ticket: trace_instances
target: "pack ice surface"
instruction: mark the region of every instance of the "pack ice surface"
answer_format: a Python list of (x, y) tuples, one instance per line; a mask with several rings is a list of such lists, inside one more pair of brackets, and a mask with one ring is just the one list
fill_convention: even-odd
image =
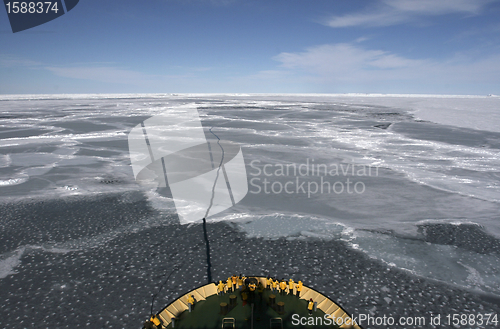
[[(158, 95), (131, 95), (34, 95), (0, 96), (0, 199), (3, 212), (0, 216), (0, 282), (18, 288), (23, 300), (12, 304), (15, 297), (1, 295), (7, 314), (0, 323), (6, 325), (23, 321), (25, 327), (36, 327), (26, 314), (13, 311), (36, 294), (54, 312), (39, 315), (39, 322), (48, 317), (57, 322), (67, 320), (61, 307), (68, 309), (91, 325), (108, 321), (105, 316), (77, 308), (82, 299), (93, 300), (87, 289), (94, 284), (64, 268), (64, 262), (81, 260), (83, 269), (91, 260), (82, 258), (112, 246), (125, 236), (139, 235), (147, 230), (179, 224), (176, 209), (184, 214), (204, 212), (186, 200), (174, 204), (163, 189), (135, 183), (126, 139), (132, 129), (151, 117), (172, 113), (186, 107), (197, 107), (206, 140), (214, 146), (218, 143), (209, 128), (222, 140), (240, 144), (248, 177), (248, 194), (236, 205), (209, 218), (211, 222), (228, 222), (250, 238), (299, 240), (336, 239), (382, 264), (428, 280), (495, 297), (500, 295), (500, 223), (500, 98), (472, 96), (378, 95)], [(146, 269), (122, 259), (128, 265), (116, 279), (130, 281), (132, 273), (140, 278)], [(100, 268), (114, 268), (121, 256), (110, 249), (110, 258), (103, 258)], [(161, 241), (145, 241), (133, 251), (139, 257)], [(49, 292), (26, 291), (22, 281), (28, 286), (50, 282)], [(78, 297), (74, 305), (59, 305), (58, 296), (69, 293)], [(132, 303), (121, 314), (141, 313), (143, 306)], [(110, 291), (106, 295), (121, 299), (134, 293)], [(62, 211), (51, 205), (72, 203)], [(187, 277), (180, 287), (193, 288)], [(161, 281), (161, 277), (152, 277), (150, 284)], [(144, 285), (144, 291), (151, 291), (156, 286)], [(106, 270), (98, 276), (106, 278)]]

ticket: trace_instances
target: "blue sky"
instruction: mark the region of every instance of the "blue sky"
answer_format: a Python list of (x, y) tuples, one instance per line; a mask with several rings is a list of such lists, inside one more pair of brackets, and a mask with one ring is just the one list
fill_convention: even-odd
[(441, 94), (500, 94), (500, 0), (387, 0), (371, 1), (349, 0), (127, 0), (82, 0), (72, 11), (46, 24), (14, 34), (10, 28), (6, 11), (0, 9), (0, 93), (318, 93), (418, 93)]

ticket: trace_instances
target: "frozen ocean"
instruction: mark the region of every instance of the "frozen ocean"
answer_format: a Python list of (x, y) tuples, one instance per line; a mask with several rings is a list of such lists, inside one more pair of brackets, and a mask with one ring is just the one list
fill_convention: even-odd
[[(206, 282), (206, 257), (201, 222), (180, 224), (172, 201), (160, 192), (137, 184), (132, 173), (127, 137), (132, 128), (148, 118), (184, 106), (196, 106), (204, 129), (212, 128), (219, 138), (241, 145), (249, 183), (246, 197), (230, 209), (208, 218), (214, 280), (239, 273), (300, 279), (333, 299), (353, 315), (392, 316), (417, 316), (500, 313), (500, 96), (364, 95), (127, 94), (114, 95), (2, 95), (0, 101), (0, 328), (139, 328), (150, 313), (151, 298), (171, 271), (175, 270), (153, 306), (156, 312), (177, 296)], [(495, 328), (494, 324), (481, 324), (473, 328)], [(386, 326), (364, 325), (366, 329)]]

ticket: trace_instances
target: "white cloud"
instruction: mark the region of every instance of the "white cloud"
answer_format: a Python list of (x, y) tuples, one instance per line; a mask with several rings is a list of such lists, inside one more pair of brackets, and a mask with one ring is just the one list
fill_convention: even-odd
[(441, 15), (456, 13), (460, 13), (472, 15), (478, 14), (483, 10), (486, 5), (495, 0), (398, 0), (382, 0), (376, 6), (362, 12), (340, 16), (333, 16), (325, 22), (325, 25), (337, 28), (341, 27), (364, 26), (386, 26), (400, 24), (405, 22), (412, 21), (419, 17)]
[[(7, 54), (0, 54), (0, 68), (22, 68), (32, 70), (44, 71), (59, 77), (81, 80), (100, 82), (110, 86), (110, 90), (133, 90), (133, 88), (143, 88), (137, 90), (143, 90), (147, 92), (151, 90), (161, 91), (166, 90), (184, 91), (189, 92), (191, 87), (204, 91), (203, 87), (213, 85), (212, 81), (207, 80), (204, 76), (208, 75), (215, 68), (211, 67), (194, 66), (174, 67), (167, 68), (168, 72), (164, 70), (156, 72), (152, 74), (145, 72), (117, 67), (115, 62), (91, 62), (73, 63), (66, 65), (57, 66), (52, 64), (39, 62)], [(7, 91), (16, 92), (15, 90), (31, 90), (24, 87), (29, 85), (25, 83), (14, 86), (13, 82), (7, 85), (2, 84), (0, 75), (0, 90), (3, 94)], [(78, 84), (80, 86), (95, 86), (98, 84), (88, 83)], [(19, 75), (19, 79), (29, 79), (27, 74)], [(36, 86), (37, 90), (48, 90), (43, 86)], [(68, 81), (67, 85), (69, 89), (75, 82)], [(53, 80), (55, 85), (59, 84), (58, 80)], [(117, 89), (119, 88), (130, 88), (128, 89)]]
[(463, 13), (478, 14), (487, 3), (493, 2), (490, 0), (438, 0), (440, 1), (432, 0), (384, 0), (383, 3), (395, 10), (402, 12), (435, 15), (439, 15), (451, 13)]
[(496, 55), (474, 60), (466, 54), (456, 54), (453, 58), (441, 61), (428, 59), (411, 59), (386, 51), (362, 48), (357, 44), (339, 43), (341, 44), (330, 44), (311, 47), (302, 52), (290, 53), (281, 53), (273, 58), (281, 63), (281, 67), (290, 74), (295, 74), (295, 79), (301, 80), (314, 81), (325, 84), (348, 83), (352, 84), (377, 83), (407, 83), (424, 85), (435, 84), (475, 83), (487, 83), (500, 84), (500, 55)]
[(9, 55), (0, 55), (0, 66), (3, 67), (32, 67), (41, 65), (41, 63), (39, 62), (34, 61)]
[(329, 19), (326, 23), (326, 25), (336, 28), (341, 27), (364, 26), (385, 26), (394, 25), (399, 23), (408, 19), (407, 15), (401, 13), (393, 12), (384, 12), (380, 12), (368, 13), (363, 13), (340, 16), (335, 16)]
[(139, 72), (111, 67), (44, 67), (48, 70), (58, 76), (69, 78), (78, 79), (91, 80), (109, 83), (134, 84), (139, 84), (147, 82), (156, 77)]
[(293, 69), (297, 69), (316, 74), (323, 75), (349, 76), (358, 75), (363, 72), (363, 76), (370, 72), (383, 70), (414, 67), (423, 65), (425, 61), (408, 59), (403, 57), (380, 50), (367, 50), (360, 47), (345, 43), (338, 44), (329, 44), (308, 48), (305, 52), (297, 53), (281, 53), (273, 59), (281, 62), (283, 67)]
[(360, 37), (356, 39), (355, 42), (358, 43), (359, 43), (369, 40), (369, 38), (367, 37)]
[[(211, 3), (212, 5), (219, 6), (223, 6), (230, 5), (239, 1), (240, 0), (175, 0), (175, 1), (179, 2), (184, 3), (196, 4), (197, 3)], [(174, 1), (174, 0), (167, 0), (168, 1)]]
[[(57, 76), (66, 78), (91, 81), (99, 82), (109, 86), (110, 90), (132, 90), (135, 92), (162, 92), (166, 90), (178, 92), (190, 92), (193, 90), (204, 90), (203, 87), (209, 86), (213, 82), (204, 80), (200, 75), (207, 68), (184, 68), (180, 74), (162, 74), (162, 71), (157, 74), (152, 74), (109, 66), (97, 66), (89, 63), (88, 65), (76, 66), (66, 67), (68, 66), (46, 66), (43, 68)], [(98, 84), (87, 84), (86, 85), (95, 86)], [(70, 85), (75, 82), (69, 82)]]

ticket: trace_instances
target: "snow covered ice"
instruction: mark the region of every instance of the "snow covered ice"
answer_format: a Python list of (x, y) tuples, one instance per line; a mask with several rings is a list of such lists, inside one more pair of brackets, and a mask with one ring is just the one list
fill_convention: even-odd
[[(171, 199), (134, 182), (126, 137), (131, 128), (150, 117), (189, 104), (197, 107), (204, 128), (212, 128), (221, 139), (238, 143), (243, 151), (249, 180), (254, 179), (246, 197), (235, 206), (208, 219), (214, 279), (238, 273), (298, 278), (329, 296), (353, 314), (419, 315), (433, 313), (499, 313), (500, 309), (500, 184), (500, 98), (415, 95), (129, 95), (94, 95), (0, 96), (0, 270), (0, 327), (47, 328), (86, 327), (101, 328), (114, 323), (123, 328), (138, 328), (148, 315), (152, 296), (175, 264), (181, 266), (155, 304), (157, 310), (184, 292), (205, 282), (206, 267), (201, 225), (180, 225)], [(344, 187), (341, 193), (309, 190), (326, 182)], [(363, 193), (347, 193), (347, 179), (364, 187)], [(319, 165), (338, 169), (338, 176), (318, 171)], [(275, 172), (281, 166), (303, 168), (303, 172)], [(371, 175), (354, 172), (352, 168), (374, 168)]]

